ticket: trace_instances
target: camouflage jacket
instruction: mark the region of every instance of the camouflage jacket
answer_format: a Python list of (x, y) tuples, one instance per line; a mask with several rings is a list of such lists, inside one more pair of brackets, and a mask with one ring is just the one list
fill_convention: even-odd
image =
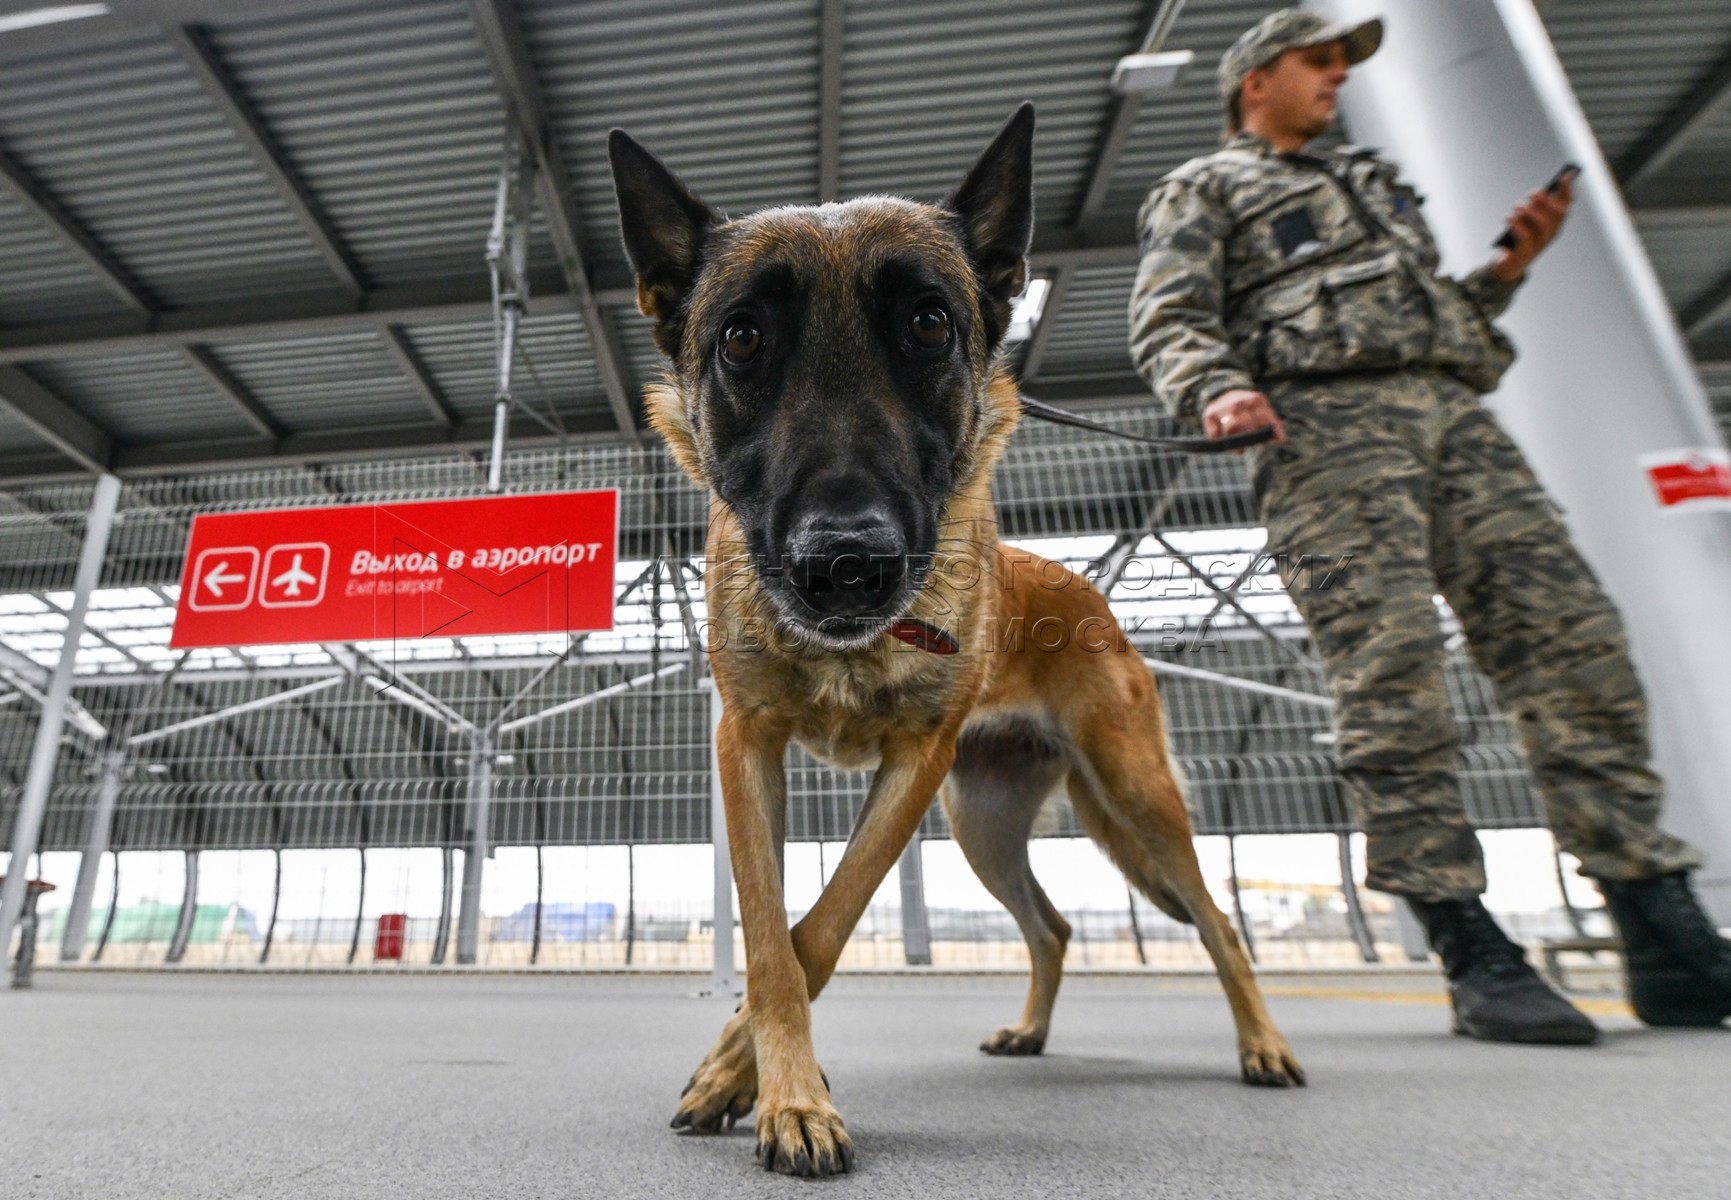
[(1428, 366), (1444, 370), (1481, 391), (1491, 391), (1513, 357), (1512, 346), (1491, 323), (1506, 307), (1515, 288), (1480, 269), (1458, 280), (1437, 274), (1439, 255), (1413, 190), (1398, 181), (1396, 167), (1362, 148), (1284, 154), (1254, 135), (1240, 132), (1219, 151), (1182, 165), (1155, 185), (1139, 216), (1141, 259), (1130, 306), (1131, 354), (1140, 375), (1180, 420), (1196, 427), (1206, 403), (1233, 387), (1259, 389), (1281, 379)]

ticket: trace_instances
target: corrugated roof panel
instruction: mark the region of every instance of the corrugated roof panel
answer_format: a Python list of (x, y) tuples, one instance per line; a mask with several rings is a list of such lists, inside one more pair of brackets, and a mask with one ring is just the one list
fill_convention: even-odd
[(329, 286), (330, 276), (289, 213), (176, 52), (158, 35), (143, 35), (126, 41), (48, 55), (11, 65), (0, 99), (0, 141), (161, 303), (176, 306), (253, 295), (262, 289), (289, 291)]
[(1731, 270), (1731, 241), (1722, 218), (1712, 211), (1694, 214), (1686, 210), (1635, 212), (1637, 227), (1667, 297), (1675, 308), (1682, 312)]
[(33, 213), (17, 203), (9, 194), (0, 193), (0, 279), (0, 323), (17, 324), (120, 313), (129, 310)]
[(34, 430), (4, 407), (0, 405), (0, 458), (32, 455), (53, 452), (52, 445), (37, 435)]
[(1727, 96), (1704, 122), (1699, 130), (1692, 136), (1667, 169), (1668, 176), (1679, 181), (1713, 184), (1721, 196), (1731, 191), (1731, 129), (1731, 96)]
[(610, 266), (624, 263), (605, 141), (609, 128), (623, 126), (659, 156), (713, 206), (736, 214), (769, 204), (815, 201), (817, 185), (818, 6), (810, 0), (753, 0), (720, 8), (668, 0), (592, 0), (578, 10), (560, 0), (524, 0), (519, 6), (526, 37), (565, 159), (573, 176), (591, 259)]
[(1042, 378), (1083, 375), (1124, 375), (1133, 371), (1128, 349), (1128, 302), (1136, 271), (1135, 265), (1077, 270), (1064, 301), (1056, 311), (1056, 320), (1039, 373)]
[(232, 403), (216, 393), (179, 352), (147, 351), (112, 357), (73, 359), (32, 364), (30, 373), (119, 441), (140, 444), (247, 435), (257, 433)]
[[(549, 404), (563, 416), (609, 408), (593, 364), (589, 341), (575, 313), (529, 317), (521, 324), (521, 349), (513, 374), (513, 391), (518, 400), (545, 414)], [(409, 336), (419, 357), (434, 375), (452, 408), (464, 418), (487, 418), (492, 412), (497, 382), (494, 336), (490, 322), (472, 322), (463, 324), (409, 329)]]
[(655, 342), (652, 323), (638, 312), (634, 305), (613, 309), (621, 346), (640, 385), (659, 382), (667, 363)]
[[(212, 30), (214, 42), (373, 283), (386, 285), (442, 275), (485, 274), (485, 242), (491, 225), (505, 114), (472, 23), (462, 5), (450, 0), (376, 0), (316, 16), (301, 14), (223, 23)], [(538, 265), (555, 262), (549, 244), (540, 236), (533, 255)]]
[(1120, 162), (1102, 216), (1121, 218), (1134, 214), (1154, 181), (1191, 157), (1210, 152), (1219, 146), (1224, 114), (1215, 83), (1216, 68), (1224, 50), (1253, 24), (1283, 5), (1262, 0), (1219, 0), (1213, 3), (1186, 5), (1166, 42), (1166, 50), (1193, 50), (1196, 60), (1176, 87), (1146, 96)]
[(1699, 0), (1645, 0), (1633, 7), (1624, 0), (1571, 0), (1564, 4), (1546, 4), (1540, 11), (1582, 106), (1607, 157), (1615, 164), (1676, 104), (1731, 46), (1731, 6)]
[(268, 342), (228, 344), (215, 348), (216, 355), (241, 383), (291, 432), (322, 433), (334, 430), (424, 423), (430, 420), (424, 403), (396, 367), (377, 337), (371, 332), (273, 340)]
[(1035, 167), (1037, 219), (1048, 224), (1069, 222), (1078, 206), (1110, 99), (1107, 80), (1118, 57), (1136, 48), (1147, 6), (1130, 0), (1085, 0), (1059, 5), (1040, 0), (935, 5), (906, 0), (849, 7), (843, 77), (842, 194), (886, 191), (930, 200), (952, 191), (995, 131), (1020, 101), (1033, 100), (1037, 107)]

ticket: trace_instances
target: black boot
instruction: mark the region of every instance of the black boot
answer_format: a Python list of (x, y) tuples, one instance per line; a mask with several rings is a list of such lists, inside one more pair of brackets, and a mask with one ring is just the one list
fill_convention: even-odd
[(1426, 929), (1429, 944), (1440, 957), (1449, 980), (1455, 1032), (1488, 1041), (1555, 1044), (1587, 1044), (1595, 1041), (1599, 1033), (1592, 1021), (1546, 984), (1529, 965), (1520, 947), (1510, 941), (1476, 897), (1470, 900), (1423, 901), (1410, 898), (1406, 900)]
[(1624, 942), (1629, 996), (1637, 1016), (1649, 1026), (1713, 1027), (1731, 1017), (1731, 943), (1722, 938), (1692, 892), (1685, 872), (1629, 881), (1598, 881)]

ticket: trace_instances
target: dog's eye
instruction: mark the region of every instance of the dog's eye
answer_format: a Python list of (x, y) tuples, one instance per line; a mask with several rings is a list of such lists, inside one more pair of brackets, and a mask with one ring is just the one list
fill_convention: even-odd
[(745, 366), (755, 361), (761, 353), (764, 339), (761, 330), (749, 318), (737, 317), (730, 320), (724, 325), (720, 343), (721, 356), (730, 366)]
[(923, 350), (936, 351), (946, 348), (950, 343), (952, 336), (952, 328), (950, 316), (944, 308), (936, 302), (928, 301), (923, 303), (915, 310), (908, 323), (907, 336), (913, 345)]

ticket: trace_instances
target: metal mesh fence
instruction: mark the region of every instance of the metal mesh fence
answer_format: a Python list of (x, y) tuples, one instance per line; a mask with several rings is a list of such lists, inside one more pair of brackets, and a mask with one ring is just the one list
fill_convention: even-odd
[[(701, 637), (704, 499), (660, 452), (599, 445), (513, 453), (505, 476), (515, 494), (608, 487), (621, 493), (616, 625), (611, 633), (172, 651), (167, 643), (190, 520), (199, 513), (480, 496), (485, 464), (468, 455), (127, 481), (77, 657), (74, 701), (40, 842), (46, 869), (72, 874), (104, 787), (114, 795), (107, 888), (108, 956), (158, 955), (180, 934), (182, 961), (296, 945), (309, 961), (366, 961), (379, 916), (402, 913), (407, 960), (441, 957), (451, 889), (470, 839), (468, 795), (481, 756), (492, 772), (483, 961), (696, 966), (709, 958), (710, 725), (691, 634)], [(995, 484), (1005, 539), (1086, 572), (1103, 585), (1138, 650), (1165, 667), (1160, 686), (1202, 844), (1221, 847), (1220, 899), (1265, 951), (1286, 942), (1325, 957), (1357, 957), (1365, 942), (1393, 944), (1392, 917), (1366, 897), (1363, 928), (1349, 928), (1337, 861), (1332, 879), (1251, 889), (1230, 860), (1244, 839), (1309, 835), (1332, 847), (1353, 829), (1335, 777), (1320, 671), (1263, 543), (1239, 463), (1175, 457), (1084, 431), (1025, 426)], [(8, 846), (46, 676), (58, 660), (92, 487), (67, 484), (0, 491), (0, 837)], [(1464, 745), (1463, 793), (1482, 829), (1519, 829), (1543, 824), (1512, 733), (1486, 680), (1457, 653), (1449, 669)], [(790, 757), (789, 906), (835, 862), (864, 796), (865, 776), (824, 767), (796, 750)], [(1119, 880), (1117, 900), (1071, 906), (1079, 933), (1070, 955), (1102, 964), (1202, 960), (1192, 933), (1130, 898)], [(1023, 953), (1006, 914), (985, 903), (930, 906), (935, 962), (1014, 965)], [(904, 950), (892, 886), (859, 929), (844, 965), (890, 965)], [(1132, 407), (1095, 414), (1125, 430), (1165, 433), (1166, 419)], [(1056, 847), (1080, 835), (1063, 807), (1040, 830)], [(327, 886), (319, 900), (280, 901), (315, 870)], [(680, 885), (639, 906), (643, 872)], [(937, 805), (922, 830), (934, 850), (949, 843)], [(1272, 686), (1260, 692), (1222, 686), (1220, 676)], [(141, 891), (131, 864), (157, 863)], [(476, 736), (504, 716), (495, 740)], [(623, 855), (624, 888), (609, 881)]]

